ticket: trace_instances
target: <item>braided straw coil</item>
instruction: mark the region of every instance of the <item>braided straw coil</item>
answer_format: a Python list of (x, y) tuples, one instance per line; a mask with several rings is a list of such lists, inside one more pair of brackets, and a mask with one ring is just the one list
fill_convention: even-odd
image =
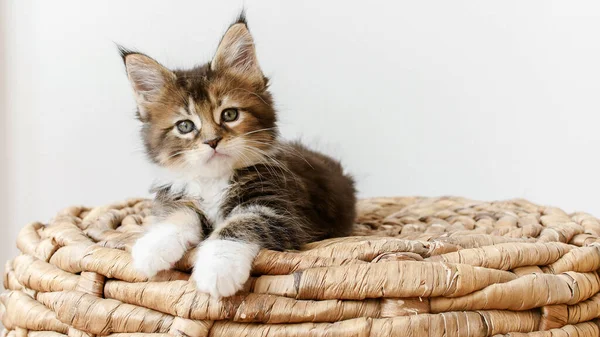
[(49, 224), (34, 223), (22, 228), (17, 241), (21, 255), (6, 263), (4, 278), (5, 291), (0, 297), (0, 314), (6, 336), (196, 336), (353, 336), (362, 337), (411, 336), (481, 337), (485, 336), (600, 337), (600, 221), (586, 213), (568, 214), (557, 208), (539, 206), (523, 200), (481, 202), (460, 198), (407, 198), (365, 199), (357, 204), (359, 216), (352, 236), (307, 244), (301, 251), (261, 251), (254, 262), (253, 273), (244, 290), (235, 296), (218, 300), (196, 291), (193, 283), (188, 281), (194, 253), (190, 251), (172, 270), (162, 272), (149, 281), (132, 268), (130, 249), (147, 222), (151, 201), (138, 199), (96, 208), (70, 207), (60, 212)]

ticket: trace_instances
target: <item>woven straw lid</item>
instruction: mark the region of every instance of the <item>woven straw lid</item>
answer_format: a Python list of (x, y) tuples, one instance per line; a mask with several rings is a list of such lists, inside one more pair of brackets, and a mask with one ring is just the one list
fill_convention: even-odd
[(352, 237), (332, 239), (306, 245), (301, 251), (261, 251), (254, 263), (253, 274), (244, 291), (232, 297), (218, 300), (196, 291), (193, 283), (188, 281), (194, 253), (193, 249), (170, 271), (163, 271), (150, 280), (133, 270), (129, 251), (146, 223), (152, 201), (137, 199), (98, 208), (73, 207), (62, 210), (49, 224), (33, 223), (23, 228), (17, 240), (21, 255), (6, 263), (4, 278), (5, 291), (0, 297), (0, 316), (7, 336), (173, 336), (354, 336), (361, 337), (410, 336), (480, 337), (485, 336), (600, 337), (600, 221), (586, 213), (568, 214), (558, 208), (542, 207), (523, 200), (481, 202), (458, 198), (375, 198), (358, 202), (359, 217)]

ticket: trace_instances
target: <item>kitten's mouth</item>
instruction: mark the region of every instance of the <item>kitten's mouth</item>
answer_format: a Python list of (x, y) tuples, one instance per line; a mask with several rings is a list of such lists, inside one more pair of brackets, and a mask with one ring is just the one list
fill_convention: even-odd
[(229, 157), (230, 156), (223, 153), (219, 152), (215, 150), (207, 160), (207, 162), (208, 162), (214, 159), (223, 158)]

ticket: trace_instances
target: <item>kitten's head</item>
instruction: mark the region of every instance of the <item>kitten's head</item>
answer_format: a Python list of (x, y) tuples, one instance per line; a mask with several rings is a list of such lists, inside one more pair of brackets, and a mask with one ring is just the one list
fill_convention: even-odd
[(211, 62), (188, 70), (169, 70), (148, 56), (120, 48), (138, 107), (138, 116), (143, 124), (141, 131), (147, 153), (150, 159), (159, 165), (176, 171), (208, 176), (227, 174), (234, 169), (255, 164), (268, 157), (277, 137), (276, 116), (267, 81), (258, 64), (253, 40), (243, 15), (225, 32)]

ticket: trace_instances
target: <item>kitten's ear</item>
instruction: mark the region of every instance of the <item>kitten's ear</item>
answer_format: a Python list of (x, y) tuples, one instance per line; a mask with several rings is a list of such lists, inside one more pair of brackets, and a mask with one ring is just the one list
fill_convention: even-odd
[(159, 102), (162, 94), (166, 87), (175, 81), (175, 74), (163, 66), (153, 59), (143, 54), (132, 52), (120, 47), (119, 48), (120, 52), (124, 62), (129, 80), (132, 86), (140, 115), (143, 121), (147, 116), (148, 107), (154, 103)]
[(222, 38), (215, 55), (211, 63), (211, 70), (224, 71), (252, 80), (254, 83), (265, 84), (265, 78), (259, 66), (255, 49), (254, 41), (249, 31), (243, 12), (236, 22), (232, 24)]

